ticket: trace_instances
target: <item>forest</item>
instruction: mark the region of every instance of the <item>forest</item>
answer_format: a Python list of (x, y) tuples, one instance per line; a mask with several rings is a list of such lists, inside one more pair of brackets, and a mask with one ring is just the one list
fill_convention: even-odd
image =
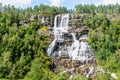
[[(13, 6), (7, 5), (9, 6), (4, 6), (0, 3), (0, 79), (4, 80), (5, 79), (10, 79), (17, 80), (15, 79), (36, 80), (67, 80), (67, 74), (59, 75), (56, 74), (51, 71), (50, 71), (49, 67), (50, 63), (50, 58), (46, 53), (46, 48), (49, 44), (50, 38), (48, 35), (44, 34), (38, 34), (38, 30), (43, 25), (38, 25), (38, 20), (32, 21), (27, 24), (27, 26), (23, 25), (20, 24), (21, 21), (29, 19), (32, 15), (39, 14), (50, 16), (50, 25), (53, 26), (53, 22), (55, 15), (63, 13), (82, 14), (87, 14), (92, 16), (92, 18), (83, 17), (83, 21), (86, 27), (87, 26), (89, 30), (88, 36), (89, 34), (89, 41), (88, 41), (95, 53), (94, 52), (97, 61), (97, 65), (103, 66), (104, 69), (112, 72), (116, 73), (118, 77), (118, 80), (120, 80), (120, 67), (119, 69), (120, 63), (120, 6), (119, 4), (113, 5), (103, 5), (95, 6), (94, 4), (90, 5), (84, 5), (80, 4), (75, 7), (74, 9), (68, 10), (67, 8), (63, 7), (56, 7), (52, 6), (44, 5), (35, 6), (34, 8), (29, 7), (25, 9), (20, 8), (16, 8)], [(108, 79), (109, 77), (108, 75), (98, 74), (95, 78), (95, 80), (108, 80)], [(73, 79), (74, 80), (88, 80), (83, 76), (82, 75), (77, 78)], [(109, 79), (109, 80), (113, 80), (114, 79)], [(82, 27), (81, 25), (78, 27)]]

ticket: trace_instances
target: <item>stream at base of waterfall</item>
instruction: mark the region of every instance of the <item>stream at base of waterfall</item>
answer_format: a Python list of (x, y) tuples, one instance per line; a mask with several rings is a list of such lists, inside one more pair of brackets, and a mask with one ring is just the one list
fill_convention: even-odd
[[(96, 65), (95, 56), (94, 58), (94, 53), (91, 48), (87, 41), (88, 37), (87, 34), (81, 35), (78, 40), (76, 37), (76, 33), (69, 33), (69, 31), (68, 31), (70, 26), (69, 25), (70, 14), (61, 14), (60, 21), (58, 21), (58, 15), (55, 16), (54, 23), (53, 31), (54, 35), (54, 39), (49, 46), (48, 45), (47, 52), (48, 56), (55, 57), (67, 57), (71, 60), (73, 61), (73, 60), (77, 61), (76, 60), (81, 62), (82, 63), (81, 68), (86, 64), (90, 64), (92, 66), (90, 66), (88, 71), (86, 72), (84, 72), (84, 76), (85, 74), (87, 78), (88, 77), (92, 74), (96, 73), (97, 71), (101, 71), (102, 73), (106, 73), (111, 74), (111, 77), (115, 79), (117, 79), (117, 77), (114, 73), (108, 72), (106, 72), (101, 68)], [(69, 45), (65, 43), (65, 39), (64, 34), (67, 34), (71, 36), (70, 40), (71, 40), (70, 44)], [(71, 69), (67, 69), (60, 73), (68, 72), (71, 71), (71, 72), (74, 71), (74, 67)]]

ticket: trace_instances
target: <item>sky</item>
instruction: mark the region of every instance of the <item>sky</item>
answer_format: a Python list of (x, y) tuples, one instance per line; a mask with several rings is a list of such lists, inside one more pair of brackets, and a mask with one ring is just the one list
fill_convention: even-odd
[(22, 8), (26, 8), (32, 6), (30, 7), (34, 7), (36, 5), (45, 4), (46, 5), (53, 6), (62, 7), (66, 7), (68, 9), (74, 9), (75, 5), (82, 4), (93, 4), (98, 5), (103, 4), (101, 5), (115, 4), (117, 3), (120, 4), (120, 0), (0, 0), (0, 3), (2, 3), (2, 5), (9, 5), (7, 4), (12, 5), (13, 5), (18, 8), (18, 7)]

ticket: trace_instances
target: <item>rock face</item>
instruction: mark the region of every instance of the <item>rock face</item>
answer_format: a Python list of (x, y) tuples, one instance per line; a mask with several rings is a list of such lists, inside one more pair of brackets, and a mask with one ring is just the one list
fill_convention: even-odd
[[(89, 61), (87, 64), (86, 66), (85, 64), (87, 63), (81, 63), (81, 61), (77, 60), (72, 60), (67, 57), (53, 57), (55, 58), (51, 58), (51, 63), (52, 61), (50, 68), (50, 69), (56, 73), (59, 73), (65, 70), (74, 68), (75, 69), (74, 72), (77, 73), (82, 73), (82, 74), (86, 71), (83, 71), (88, 69), (90, 65), (93, 65), (93, 61)], [(84, 66), (84, 70), (82, 67)], [(82, 69), (82, 70), (81, 71), (81, 69)]]
[(82, 63), (78, 60), (72, 60), (67, 57), (53, 57), (55, 58), (51, 58), (51, 62), (50, 69), (57, 74), (61, 74), (66, 72), (67, 74), (68, 72), (69, 77), (75, 74), (86, 75), (86, 77), (90, 78), (88, 79), (92, 78), (92, 75), (93, 77), (96, 72), (95, 67), (95, 65), (93, 65), (94, 59), (91, 61), (90, 61), (86, 64), (87, 63)]
[(23, 25), (27, 24), (31, 22), (37, 21), (38, 26), (50, 26), (50, 19), (51, 21), (50, 16), (46, 15), (42, 15), (41, 13), (38, 14), (32, 15), (31, 17), (25, 20), (19, 22), (21, 23), (18, 24)]

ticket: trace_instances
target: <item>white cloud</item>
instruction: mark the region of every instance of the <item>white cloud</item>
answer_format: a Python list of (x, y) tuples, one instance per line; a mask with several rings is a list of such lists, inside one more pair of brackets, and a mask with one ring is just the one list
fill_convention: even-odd
[(58, 7), (66, 0), (50, 0), (52, 6), (58, 6)]
[(99, 4), (105, 5), (112, 4), (118, 4), (116, 3), (120, 4), (120, 0), (102, 0)]
[(15, 7), (19, 7), (23, 6), (21, 7), (25, 6), (30, 5), (32, 1), (33, 0), (0, 0), (0, 4), (1, 3), (4, 5), (9, 5), (7, 4), (14, 5)]

